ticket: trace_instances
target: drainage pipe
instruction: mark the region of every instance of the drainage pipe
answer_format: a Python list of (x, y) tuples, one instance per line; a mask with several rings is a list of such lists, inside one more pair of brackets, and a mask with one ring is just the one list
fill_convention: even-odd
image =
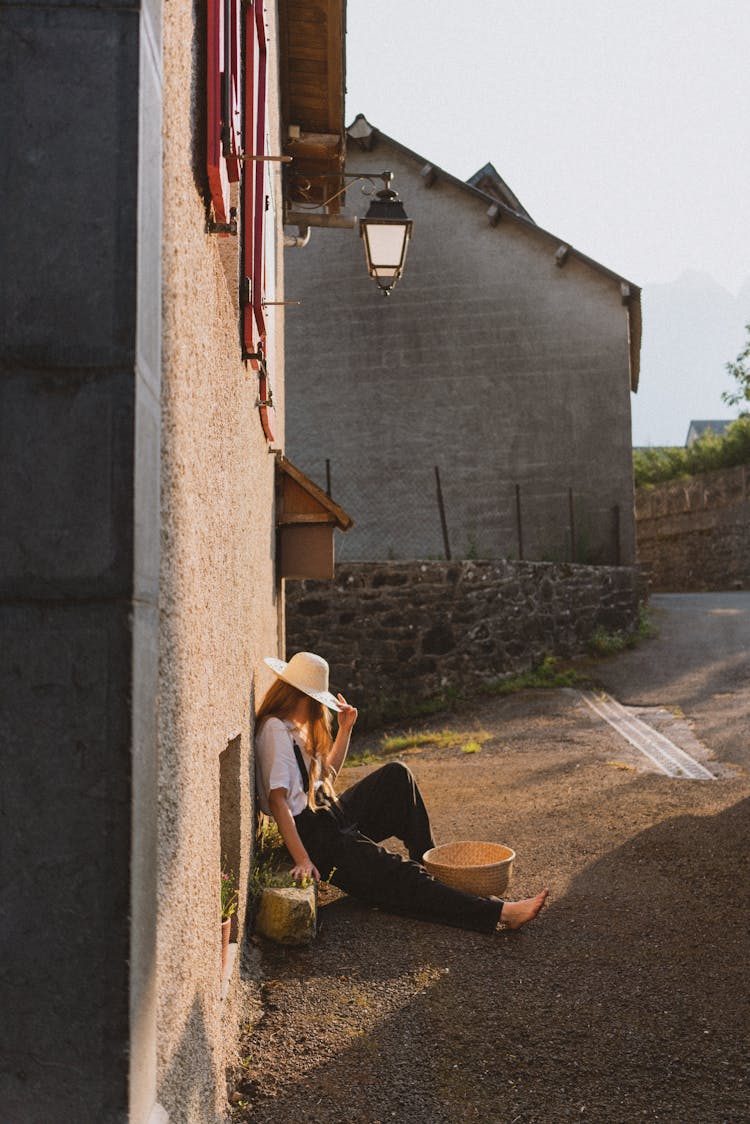
[(310, 226), (299, 226), (298, 229), (299, 232), (297, 236), (291, 235), (284, 233), (284, 239), (283, 243), (285, 248), (294, 248), (292, 247), (302, 248), (306, 246), (309, 242), (311, 234), (311, 230)]

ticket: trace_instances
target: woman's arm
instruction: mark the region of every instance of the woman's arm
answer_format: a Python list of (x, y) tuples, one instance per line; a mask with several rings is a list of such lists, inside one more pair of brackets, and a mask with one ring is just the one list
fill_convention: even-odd
[(283, 788), (275, 788), (268, 793), (268, 802), (271, 812), (294, 863), (292, 874), (293, 879), (313, 877), (318, 882), (321, 876), (311, 861), (301, 840), (290, 810), (286, 802), (287, 790)]
[(356, 708), (347, 704), (342, 694), (337, 695), (341, 709), (337, 716), (338, 724), (338, 729), (336, 737), (325, 761), (326, 765), (338, 774), (344, 762), (348, 751), (352, 729), (357, 719), (358, 713)]

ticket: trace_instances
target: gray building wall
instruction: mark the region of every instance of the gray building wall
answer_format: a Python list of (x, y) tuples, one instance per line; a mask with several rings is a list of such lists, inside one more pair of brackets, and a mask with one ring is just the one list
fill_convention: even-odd
[(1, 126), (5, 172), (0, 182), (1, 244), (0, 434), (2, 673), (2, 1026), (0, 1116), (8, 1121), (108, 1121), (147, 1118), (155, 1102), (155, 893), (156, 887), (155, 746), (159, 445), (161, 161), (160, 6), (28, 3), (3, 8), (0, 26)]
[[(424, 163), (383, 138), (370, 153), (349, 145), (349, 170), (389, 170), (415, 228), (403, 277), (386, 300), (366, 274), (361, 240), (351, 231), (314, 229), (309, 246), (288, 256), (286, 297), (304, 302), (287, 316), (287, 383), (290, 457), (321, 484), (330, 460), (332, 496), (354, 516), (357, 524), (336, 547), (340, 560), (443, 556), (443, 541), (437, 505), (434, 466), (439, 466), (452, 551), (455, 557), (517, 557), (516, 485), (520, 485), (525, 558), (543, 560), (571, 559), (569, 489), (573, 492), (577, 560), (630, 564), (634, 556), (628, 320), (618, 281), (571, 254), (562, 269), (555, 264), (556, 244), (531, 226), (506, 219), (493, 228), (487, 218), (488, 201), (439, 176), (429, 188), (420, 173)], [(362, 215), (369, 205), (356, 185), (347, 192), (347, 213)]]

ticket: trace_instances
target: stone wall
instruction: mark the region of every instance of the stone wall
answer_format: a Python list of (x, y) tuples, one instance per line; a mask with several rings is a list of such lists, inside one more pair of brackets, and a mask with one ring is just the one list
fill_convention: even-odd
[(652, 589), (656, 591), (687, 591), (720, 590), (750, 587), (750, 466), (741, 466), (637, 490), (636, 513), (639, 562), (648, 569)]
[(324, 655), (331, 665), (331, 685), (367, 708), (367, 717), (376, 717), (388, 702), (426, 699), (451, 689), (469, 689), (507, 674), (527, 669), (549, 654), (568, 656), (584, 651), (587, 640), (599, 625), (609, 630), (633, 628), (637, 619), (640, 583), (638, 569), (529, 562), (415, 562), (339, 564), (333, 582), (289, 582), (286, 589), (287, 653), (310, 649)]

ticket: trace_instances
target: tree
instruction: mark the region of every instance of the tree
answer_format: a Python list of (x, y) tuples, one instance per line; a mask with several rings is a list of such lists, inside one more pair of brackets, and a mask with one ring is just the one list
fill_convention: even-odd
[(744, 349), (740, 352), (735, 361), (726, 364), (726, 370), (737, 383), (737, 389), (733, 391), (724, 391), (721, 396), (724, 403), (730, 406), (737, 406), (745, 402), (750, 403), (750, 322), (745, 327), (748, 337)]

